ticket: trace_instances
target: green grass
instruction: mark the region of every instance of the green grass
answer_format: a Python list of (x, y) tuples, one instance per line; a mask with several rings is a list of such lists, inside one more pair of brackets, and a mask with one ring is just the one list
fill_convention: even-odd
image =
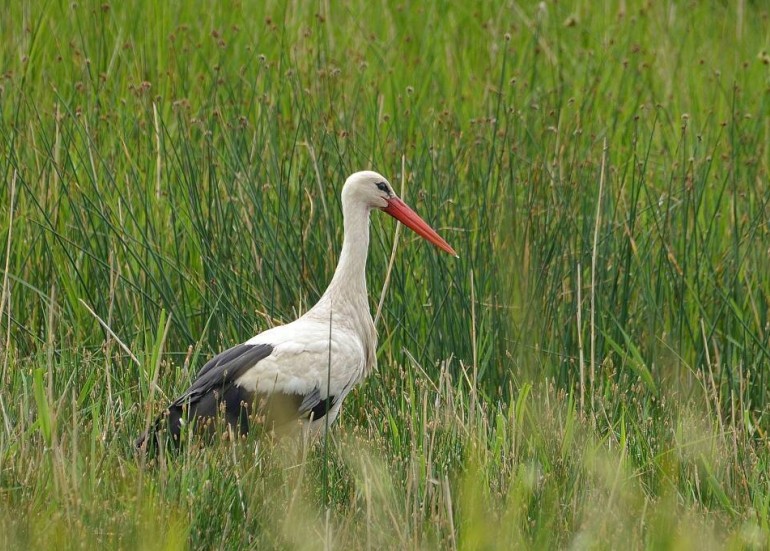
[[(120, 548), (542, 548), (763, 549), (770, 545), (770, 259), (770, 10), (761, 2), (590, 2), (405, 4), (265, 2), (112, 3), (48, 1), (11, 3), (0, 16), (0, 271), (0, 545), (5, 548), (99, 547)], [(459, 260), (439, 253), (409, 232), (403, 232), (380, 326), (379, 370), (350, 396), (327, 447), (260, 438), (187, 451), (150, 466), (132, 453), (132, 440), (172, 396), (184, 389), (205, 358), (276, 323), (291, 320), (319, 298), (332, 274), (341, 241), (340, 187), (349, 173), (366, 167), (384, 173), (461, 254)], [(384, 281), (395, 225), (375, 212), (368, 278), (374, 308)]]

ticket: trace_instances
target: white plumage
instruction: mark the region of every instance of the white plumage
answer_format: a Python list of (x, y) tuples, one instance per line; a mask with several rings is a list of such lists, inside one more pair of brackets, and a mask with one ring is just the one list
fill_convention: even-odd
[[(203, 367), (188, 390), (171, 405), (150, 431), (156, 443), (166, 427), (174, 441), (179, 440), (181, 427), (187, 419), (211, 420), (221, 415), (233, 429), (243, 434), (255, 420), (275, 427), (298, 419), (309, 424), (311, 430), (321, 429), (335, 421), (345, 397), (351, 389), (375, 368), (377, 338), (367, 299), (365, 272), (369, 243), (369, 222), (371, 209), (380, 209), (393, 216), (442, 249), (454, 255), (455, 251), (395, 194), (387, 180), (376, 172), (364, 171), (350, 175), (343, 187), (342, 202), (344, 225), (344, 241), (337, 268), (325, 293), (310, 310), (293, 322), (267, 330), (216, 356)], [(144, 446), (148, 438), (146, 433), (137, 440), (137, 446)]]

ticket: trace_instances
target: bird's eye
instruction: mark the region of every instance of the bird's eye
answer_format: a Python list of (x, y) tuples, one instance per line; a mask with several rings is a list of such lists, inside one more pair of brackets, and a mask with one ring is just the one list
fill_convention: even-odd
[(376, 184), (376, 185), (379, 190), (384, 192), (389, 193), (389, 190), (387, 186), (384, 182), (380, 182)]

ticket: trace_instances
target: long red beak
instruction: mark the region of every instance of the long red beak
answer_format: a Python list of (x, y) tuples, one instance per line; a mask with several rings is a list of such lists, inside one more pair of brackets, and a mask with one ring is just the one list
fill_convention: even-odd
[(403, 201), (397, 197), (393, 197), (388, 200), (388, 206), (382, 210), (398, 220), (422, 237), (441, 249), (454, 256), (459, 257), (454, 249), (414, 211)]

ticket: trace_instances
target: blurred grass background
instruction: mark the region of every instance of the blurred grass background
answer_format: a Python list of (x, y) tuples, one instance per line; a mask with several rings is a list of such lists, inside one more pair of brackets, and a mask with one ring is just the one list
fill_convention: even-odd
[[(323, 547), (532, 548), (766, 548), (770, 543), (770, 489), (768, 485), (770, 241), (769, 210), (770, 9), (761, 2), (510, 2), (403, 4), (357, 2), (49, 2), (12, 2), (0, 16), (0, 197), (0, 314), (0, 543), (7, 548), (96, 546), (154, 548)], [(185, 453), (151, 468), (133, 456), (130, 445), (149, 417), (186, 386), (203, 359), (274, 324), (291, 320), (319, 298), (334, 269), (341, 240), (340, 188), (349, 172), (367, 168), (378, 169), (461, 254), (453, 260), (404, 232), (380, 326), (379, 371), (349, 398), (329, 448), (256, 440)], [(368, 278), (373, 307), (383, 283), (395, 225), (375, 212)]]

